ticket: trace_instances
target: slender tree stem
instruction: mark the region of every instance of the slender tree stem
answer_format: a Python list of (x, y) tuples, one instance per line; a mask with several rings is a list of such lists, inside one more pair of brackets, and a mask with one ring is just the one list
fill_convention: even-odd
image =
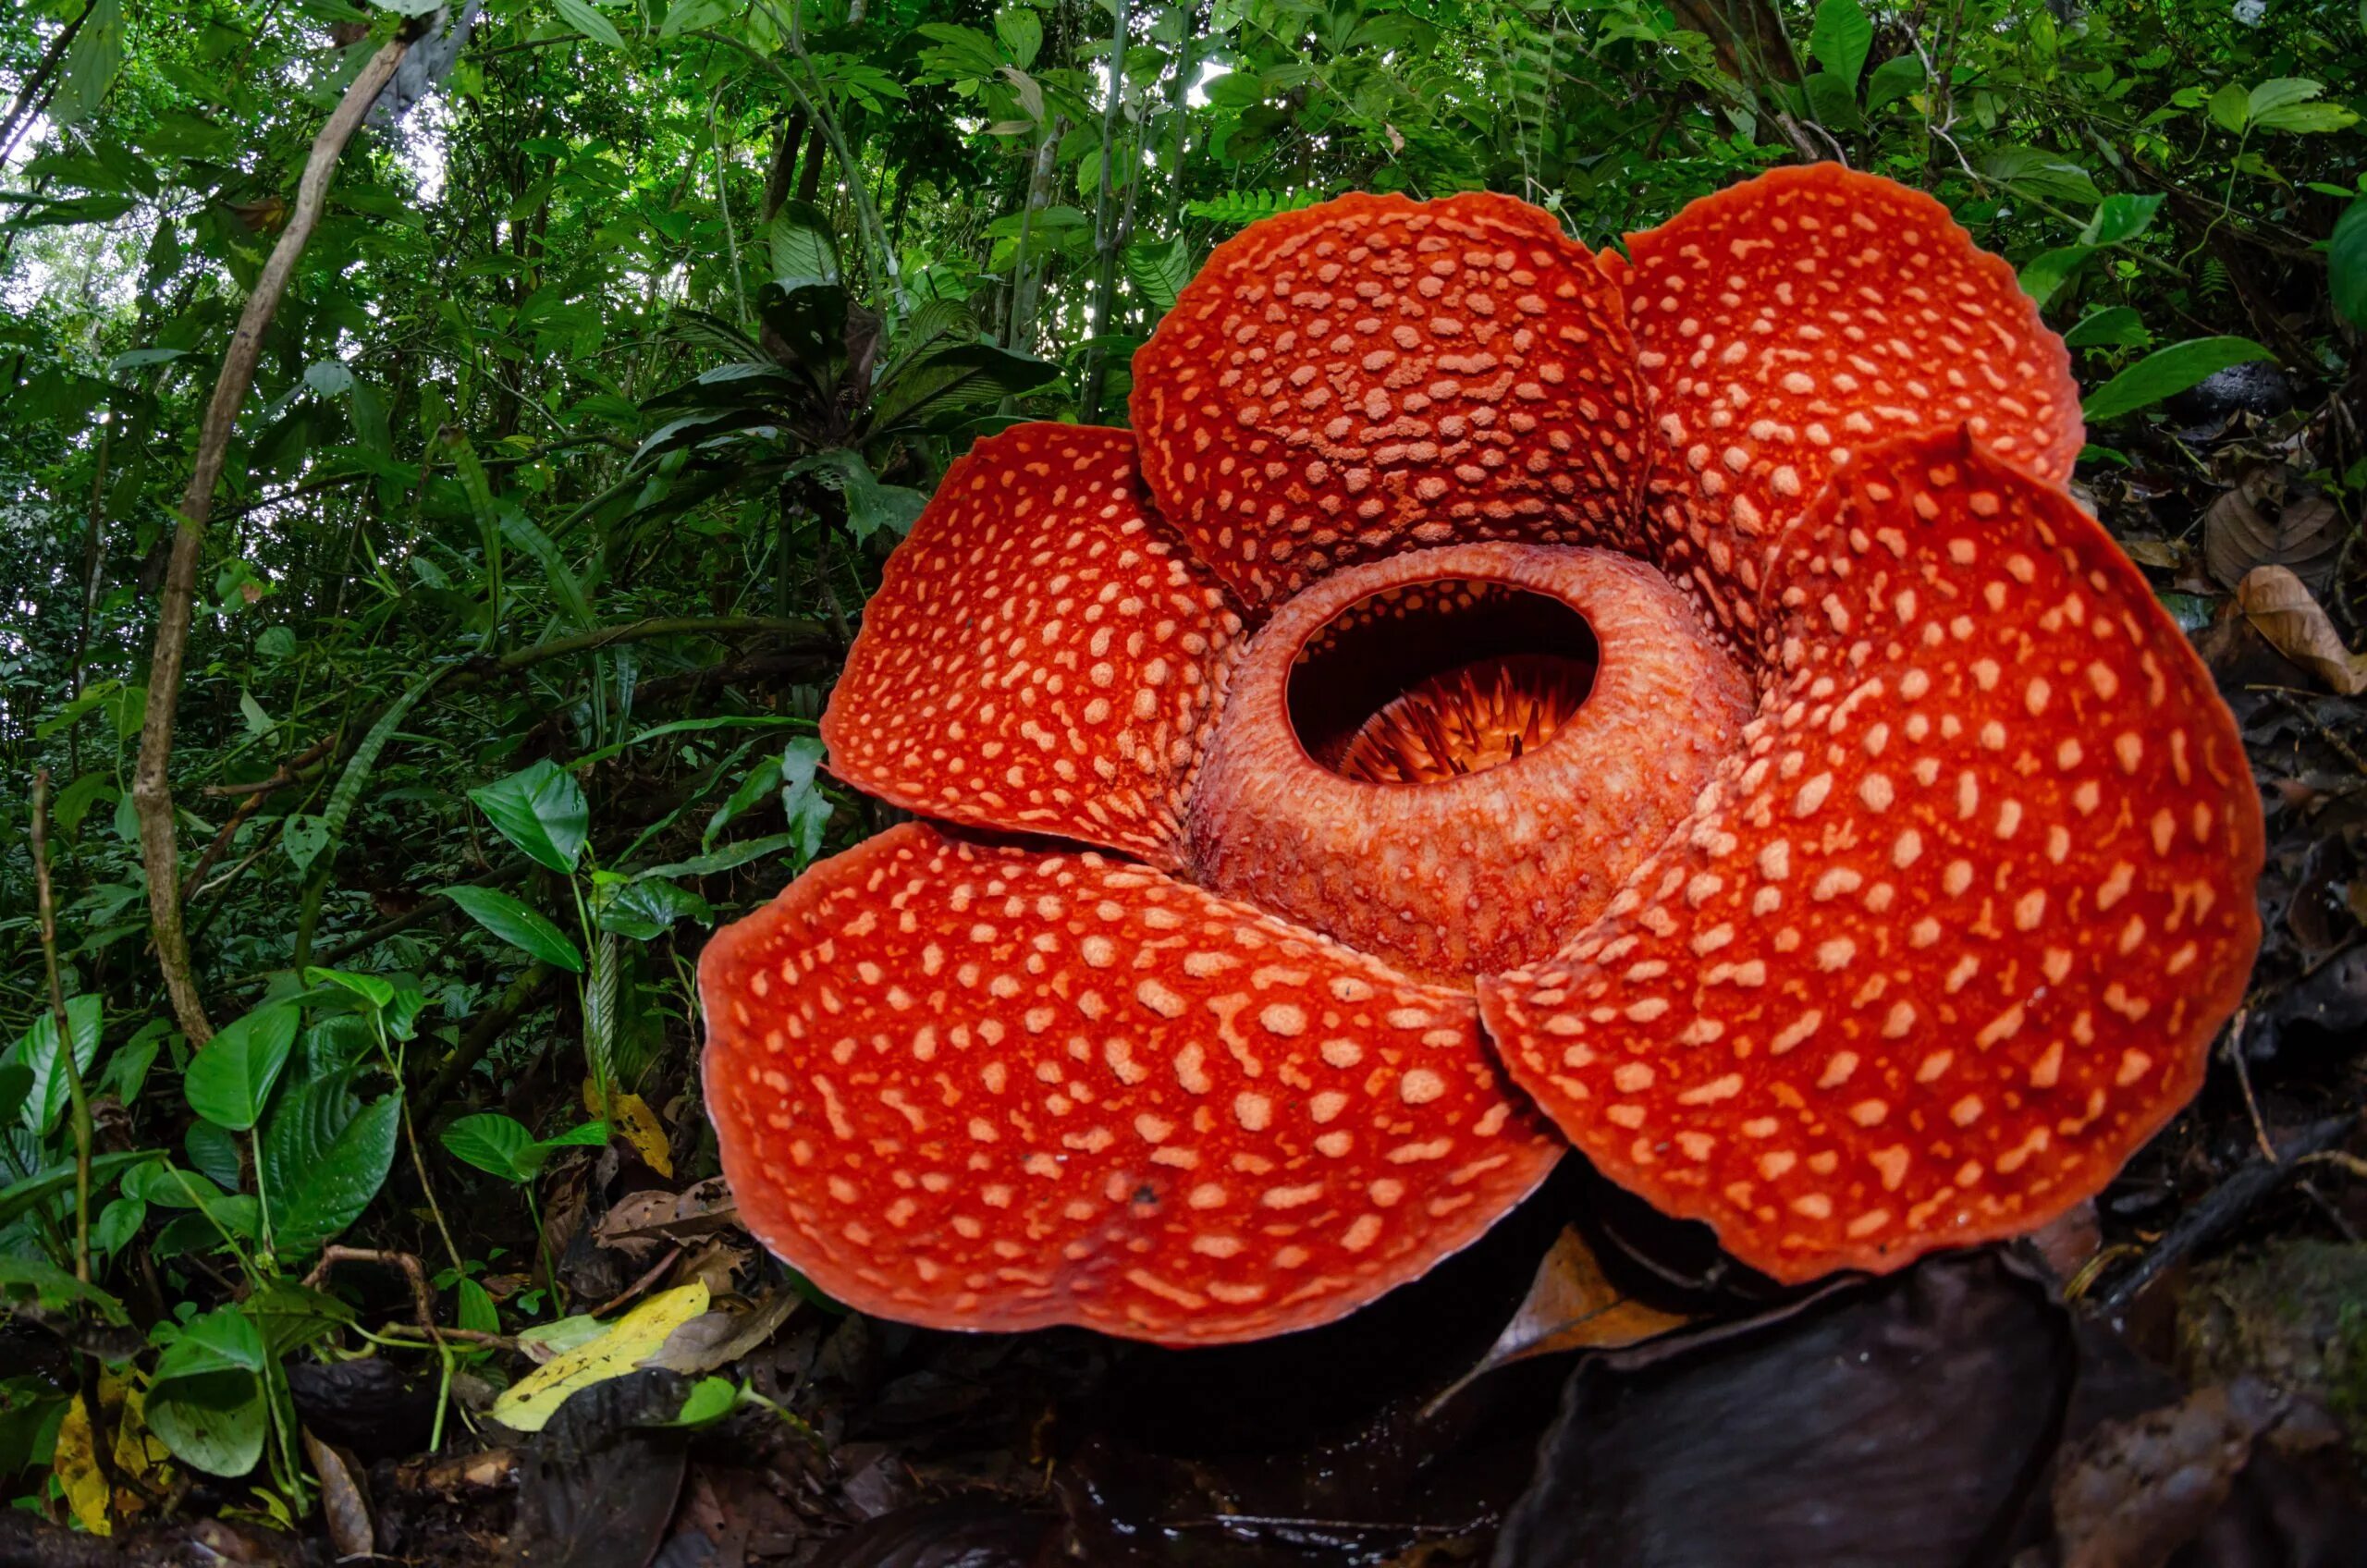
[(266, 332), (324, 209), (337, 164), (424, 23), (408, 23), (365, 64), (313, 143), (289, 217), (242, 311), (202, 424), (195, 465), (184, 496), (162, 594), (133, 792), (156, 949), (176, 1018), (192, 1046), (202, 1046), (214, 1034), (195, 977), (181, 909), (175, 807), (168, 776), (178, 696), (191, 624), (199, 563), (214, 494), (224, 469), (240, 408), (252, 384)]
[(30, 846), (35, 876), (40, 942), (43, 955), (49, 1001), (58, 1042), (57, 1055), (68, 1086), (72, 1134), (77, 1151), (75, 1263), (77, 1279), (87, 1284), (91, 1280), (89, 1228), (92, 1128), (86, 1088), (75, 1052), (58, 962), (55, 902), (47, 856), (48, 775), (46, 768), (36, 771), (31, 795)]

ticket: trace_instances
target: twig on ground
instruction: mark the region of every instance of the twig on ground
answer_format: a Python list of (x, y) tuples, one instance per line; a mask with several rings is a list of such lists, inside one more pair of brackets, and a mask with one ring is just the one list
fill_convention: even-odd
[(2361, 1120), (2354, 1113), (2312, 1122), (2275, 1148), (2275, 1158), (2249, 1160), (2178, 1219), (2146, 1255), (2126, 1275), (2095, 1299), (2105, 1314), (2119, 1314), (2165, 1272), (2229, 1231), (2257, 1205), (2298, 1175), (2312, 1157), (2334, 1150), (2358, 1129)]

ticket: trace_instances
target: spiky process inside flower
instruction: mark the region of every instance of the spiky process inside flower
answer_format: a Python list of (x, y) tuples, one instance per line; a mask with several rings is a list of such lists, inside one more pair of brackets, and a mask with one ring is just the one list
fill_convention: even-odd
[(1424, 1272), (1521, 1201), (1566, 1146), (1762, 1270), (1793, 1280), (2031, 1230), (2092, 1193), (2196, 1088), (2210, 1036), (2238, 999), (2258, 937), (2259, 805), (2231, 718), (2141, 578), (2062, 487), (2083, 438), (2067, 356), (2000, 259), (1981, 253), (1936, 202), (1885, 181), (1822, 166), (1778, 171), (1696, 204), (1600, 263), (1544, 213), (1502, 197), (1350, 197), (1255, 225), (1219, 248), (1135, 360), (1132, 432), (1040, 424), (1007, 430), (957, 461), (886, 572), (822, 725), (839, 778), (923, 815), (816, 867), (702, 955), (707, 1097), (727, 1172), (751, 1230), (824, 1289), (859, 1308), (941, 1328), (1016, 1329), (1067, 1322), (1181, 1345), (1252, 1338), (1323, 1323)]

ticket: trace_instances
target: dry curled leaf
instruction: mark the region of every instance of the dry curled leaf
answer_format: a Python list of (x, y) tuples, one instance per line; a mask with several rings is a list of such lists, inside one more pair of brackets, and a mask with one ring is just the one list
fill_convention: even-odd
[(301, 1428), (300, 1435), (306, 1455), (321, 1483), (321, 1499), (324, 1519), (330, 1539), (341, 1557), (372, 1556), (376, 1551), (375, 1533), (370, 1512), (350, 1463), (337, 1449), (316, 1437), (309, 1428)]
[(2284, 566), (2257, 566), (2244, 577), (2236, 591), (2237, 602), (2254, 629), (2284, 656), (2310, 671), (2338, 694), (2356, 695), (2367, 688), (2367, 657), (2349, 653), (2327, 614), (2300, 579)]
[(1565, 1228), (1542, 1259), (1521, 1306), (1479, 1363), (1433, 1403), (1434, 1409), (1477, 1378), (1502, 1366), (1537, 1355), (1577, 1350), (1624, 1348), (1685, 1325), (1690, 1318), (1657, 1309), (1626, 1295), (1608, 1279), (1593, 1251), (1576, 1228)]
[(2204, 521), (2204, 558), (2214, 580), (2232, 587), (2262, 565), (2287, 568), (2313, 591), (2323, 589), (2335, 570), (2341, 541), (2341, 518), (2333, 504), (2321, 495), (2292, 493), (2287, 486), (2292, 472), (2280, 464), (2263, 464), (2246, 472), (2237, 485), (2222, 493), (2207, 509)]

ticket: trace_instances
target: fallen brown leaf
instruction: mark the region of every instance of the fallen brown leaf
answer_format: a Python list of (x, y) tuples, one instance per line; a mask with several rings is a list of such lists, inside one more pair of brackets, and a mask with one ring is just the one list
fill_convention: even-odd
[(2236, 591), (2237, 602), (2254, 629), (2284, 656), (2305, 668), (2340, 695), (2356, 695), (2367, 689), (2367, 658), (2349, 652), (2323, 606), (2292, 571), (2281, 566), (2269, 565), (2255, 568), (2242, 579)]

